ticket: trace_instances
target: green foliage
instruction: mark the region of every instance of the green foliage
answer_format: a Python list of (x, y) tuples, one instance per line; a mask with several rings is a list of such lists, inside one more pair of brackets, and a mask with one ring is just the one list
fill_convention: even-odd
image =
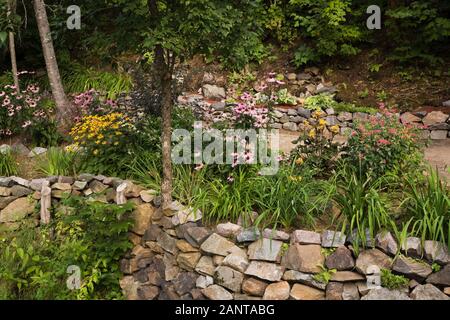
[(397, 275), (393, 274), (390, 270), (386, 269), (381, 269), (381, 286), (390, 290), (402, 289), (403, 288), (408, 287), (409, 281), (410, 280), (401, 275)]
[(49, 148), (45, 154), (37, 157), (37, 170), (47, 176), (71, 176), (75, 175), (76, 171), (76, 162), (78, 155), (76, 152), (71, 152), (67, 151), (62, 148), (54, 147)]
[(280, 225), (286, 228), (297, 226), (314, 226), (316, 217), (324, 212), (328, 207), (333, 190), (333, 186), (324, 181), (316, 180), (312, 178), (312, 172), (305, 168), (300, 170), (294, 166), (289, 166), (283, 165), (275, 176), (263, 176), (258, 179), (251, 188), (255, 190), (254, 200), (260, 214), (257, 223), (266, 224), (276, 226)]
[(322, 266), (319, 267), (323, 270), (321, 272), (314, 275), (313, 278), (315, 280), (324, 284), (328, 284), (332, 277), (335, 272), (336, 274), (337, 270), (335, 269), (328, 269)]
[(0, 176), (13, 176), (18, 174), (18, 168), (17, 163), (13, 154), (11, 151), (6, 151), (4, 152), (0, 152)]
[(412, 233), (421, 237), (422, 241), (429, 240), (436, 240), (450, 245), (450, 190), (441, 179), (437, 170), (429, 170), (428, 175), (423, 179), (417, 177), (410, 177), (406, 180), (407, 188), (407, 198), (405, 202), (405, 207), (407, 212), (414, 220), (412, 228)]
[(432, 267), (432, 271), (435, 272), (435, 273), (440, 271), (442, 267), (437, 263), (433, 263), (431, 267)]
[(386, 28), (388, 35), (396, 45), (391, 58), (401, 63), (406, 63), (415, 60), (435, 64), (443, 61), (433, 53), (439, 53), (439, 51), (448, 50), (448, 39), (450, 35), (450, 20), (446, 14), (450, 9), (449, 5), (435, 1), (412, 1), (408, 4), (395, 7), (386, 11)]
[[(14, 237), (6, 237), (0, 244), (0, 299), (30, 299), (45, 300), (58, 299), (118, 299), (122, 297), (119, 281), (121, 276), (119, 261), (132, 246), (128, 238), (128, 230), (133, 226), (129, 216), (133, 208), (131, 204), (120, 206), (87, 201), (75, 197), (65, 200), (64, 206), (57, 209), (51, 226), (43, 228), (28, 228), (18, 232)], [(81, 271), (81, 288), (77, 290), (69, 290), (66, 285), (67, 268), (72, 265), (78, 266)]]
[(280, 89), (276, 94), (276, 103), (278, 104), (282, 104), (295, 105), (297, 102), (296, 98), (289, 93), (287, 88), (283, 89)]
[(336, 182), (336, 192), (334, 196), (334, 200), (341, 210), (341, 219), (342, 231), (350, 230), (350, 232), (356, 229), (355, 241), (357, 245), (361, 244), (364, 248), (366, 245), (366, 231), (367, 229), (371, 239), (374, 239), (376, 233), (381, 230), (391, 227), (393, 219), (390, 215), (389, 201), (386, 194), (383, 193), (386, 183), (385, 176), (375, 179), (360, 173), (356, 173), (352, 167), (344, 166), (337, 174), (334, 178)]
[(128, 74), (109, 72), (97, 70), (91, 67), (87, 68), (77, 63), (71, 61), (67, 63), (69, 67), (62, 68), (62, 78), (66, 91), (73, 93), (78, 93), (85, 92), (91, 89), (94, 89), (100, 92), (110, 99), (116, 99), (120, 94), (127, 93), (132, 89), (132, 82), (131, 78)]
[(378, 73), (383, 65), (384, 64), (374, 63), (370, 63), (368, 66), (368, 71), (371, 73)]
[(320, 94), (312, 96), (306, 98), (304, 105), (305, 109), (316, 110), (324, 110), (327, 108), (334, 107), (337, 103), (333, 98), (333, 97), (327, 94)]
[(295, 55), (294, 62), (297, 67), (310, 62), (315, 62), (324, 57), (339, 55), (345, 56), (354, 55), (360, 51), (354, 44), (361, 40), (362, 34), (360, 27), (356, 24), (349, 23), (349, 19), (353, 13), (351, 6), (352, 1), (348, 0), (292, 0), (288, 3), (294, 8), (292, 15), (295, 22), (294, 26), (301, 28), (302, 36), (310, 40), (310, 44), (305, 44), (299, 47)]

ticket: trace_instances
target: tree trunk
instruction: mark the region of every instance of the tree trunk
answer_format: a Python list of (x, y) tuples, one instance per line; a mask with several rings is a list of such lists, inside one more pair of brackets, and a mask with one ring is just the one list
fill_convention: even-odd
[[(14, 32), (10, 30), (9, 35), (9, 47), (11, 62), (14, 84), (16, 86), (16, 90), (19, 94), (20, 90), (18, 75), (17, 63), (15, 45)], [(15, 13), (16, 3), (15, 5), (15, 0), (9, 0), (7, 3), (7, 11), (8, 9), (7, 16), (9, 17), (10, 15)]]
[(33, 0), (34, 8), (41, 41), (48, 76), (52, 92), (57, 109), (57, 119), (60, 127), (65, 128), (68, 124), (68, 120), (67, 116), (69, 109), (68, 101), (65, 94), (60, 75), (56, 58), (48, 20), (45, 7), (45, 4), (43, 0)]
[[(172, 120), (172, 77), (174, 62), (174, 56), (170, 57), (168, 50), (167, 62), (164, 53), (164, 48), (160, 44), (155, 47), (155, 58), (154, 67), (155, 65), (156, 78), (158, 78), (161, 91), (161, 95), (162, 133), (161, 137), (162, 147), (162, 165), (163, 177), (161, 186), (162, 202), (162, 206), (163, 210), (168, 209), (172, 202), (172, 180), (173, 176), (172, 171), (171, 146)], [(155, 21), (161, 18), (156, 0), (146, 0), (151, 18), (149, 22), (151, 27), (155, 27)]]
[(161, 188), (163, 207), (164, 210), (172, 204), (172, 170), (171, 147), (172, 121), (172, 78), (169, 66), (165, 63), (164, 54), (162, 48), (158, 48), (156, 51), (157, 59), (159, 74), (161, 89), (162, 101), (161, 99), (162, 129), (162, 134), (161, 138), (162, 146), (162, 160), (163, 178)]

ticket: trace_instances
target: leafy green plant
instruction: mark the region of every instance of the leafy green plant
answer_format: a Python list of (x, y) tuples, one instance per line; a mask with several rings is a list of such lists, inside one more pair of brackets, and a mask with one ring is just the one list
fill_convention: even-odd
[(382, 102), (385, 102), (386, 101), (388, 97), (386, 92), (383, 90), (379, 92), (376, 95), (377, 99)]
[(437, 263), (433, 263), (431, 267), (432, 267), (432, 271), (435, 272), (435, 273), (440, 271), (442, 267)]
[(412, 226), (412, 233), (421, 237), (422, 241), (429, 240), (436, 240), (441, 241), (450, 245), (450, 192), (448, 188), (441, 179), (437, 170), (430, 169), (427, 175), (422, 182), (416, 177), (408, 177), (407, 181), (407, 198), (405, 202), (405, 208), (408, 214), (414, 218), (414, 222)]
[(363, 99), (367, 98), (369, 94), (369, 90), (366, 88), (362, 91), (358, 92), (358, 97), (362, 99)]
[(115, 73), (97, 70), (93, 68), (86, 68), (79, 64), (71, 62), (71, 67), (69, 68), (63, 69), (62, 76), (63, 82), (68, 92), (76, 93), (85, 92), (91, 89), (97, 90), (105, 94), (110, 99), (116, 99), (119, 94), (128, 93), (132, 87), (132, 80), (129, 75), (121, 73)]
[(59, 175), (66, 176), (73, 176), (76, 172), (76, 161), (78, 156), (77, 152), (71, 151), (67, 151), (62, 148), (54, 147), (50, 147), (44, 155), (38, 156), (36, 165), (39, 172), (40, 172), (47, 176)]
[(303, 36), (312, 42), (303, 45), (298, 49), (295, 55), (294, 62), (297, 67), (310, 62), (317, 61), (324, 57), (329, 57), (337, 55), (347, 56), (356, 54), (360, 50), (354, 45), (362, 38), (362, 33), (358, 25), (347, 22), (353, 13), (350, 0), (340, 0), (328, 1), (322, 0), (318, 1), (314, 0), (292, 0), (288, 3), (292, 6), (292, 13), (291, 15), (294, 20), (294, 26), (300, 28)]
[(6, 151), (4, 152), (0, 152), (0, 176), (13, 176), (18, 174), (18, 168), (17, 163), (13, 154), (11, 151)]
[(381, 269), (381, 286), (390, 290), (401, 289), (407, 287), (409, 283), (409, 279), (401, 275), (397, 275), (393, 274), (390, 270), (386, 269)]
[(315, 223), (315, 218), (327, 209), (330, 201), (331, 195), (334, 191), (333, 186), (324, 181), (316, 180), (312, 178), (312, 172), (307, 168), (298, 169), (293, 165), (283, 165), (276, 175), (260, 177), (253, 187), (255, 192), (254, 199), (255, 204), (260, 214), (256, 224), (265, 224), (275, 226), (281, 225), (286, 228), (299, 225), (313, 226)]
[(326, 94), (320, 94), (312, 96), (311, 96), (305, 99), (304, 107), (307, 109), (316, 110), (323, 110), (327, 108), (334, 107), (337, 103), (330, 95)]
[(295, 105), (297, 101), (296, 100), (295, 96), (293, 96), (289, 93), (287, 88), (283, 88), (285, 89), (280, 89), (276, 94), (276, 100), (277, 104), (284, 104)]
[[(130, 217), (133, 207), (131, 203), (121, 206), (86, 201), (80, 198), (73, 197), (64, 201), (63, 205), (66, 209), (58, 208), (50, 227), (38, 229), (34, 227), (24, 228), (12, 237), (8, 237), (0, 243), (0, 299), (46, 299), (121, 299), (122, 295), (119, 283), (121, 275), (119, 261), (132, 246), (128, 238), (128, 232), (133, 223)], [(81, 288), (77, 290), (69, 290), (66, 284), (67, 276), (66, 269), (73, 264), (81, 269)]]
[(371, 73), (378, 73), (383, 65), (383, 64), (374, 63), (370, 63), (368, 66), (368, 71)]
[(365, 248), (367, 239), (366, 240), (367, 229), (371, 239), (374, 239), (376, 232), (383, 229), (390, 228), (393, 220), (389, 213), (389, 205), (387, 197), (382, 192), (386, 182), (384, 177), (374, 179), (370, 176), (355, 172), (352, 167), (344, 166), (337, 174), (334, 178), (337, 185), (337, 191), (334, 197), (334, 200), (341, 210), (341, 219), (342, 231), (350, 230), (351, 231), (356, 230), (355, 239), (356, 250), (360, 244)]

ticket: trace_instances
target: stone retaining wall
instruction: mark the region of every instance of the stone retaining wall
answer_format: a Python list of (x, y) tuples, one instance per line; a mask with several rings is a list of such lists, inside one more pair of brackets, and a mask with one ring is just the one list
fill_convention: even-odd
[[(320, 233), (306, 230), (297, 230), (291, 233), (266, 229), (245, 228), (238, 224), (225, 223), (214, 226), (203, 226), (201, 213), (186, 207), (175, 201), (168, 210), (160, 209), (160, 199), (154, 191), (145, 189), (129, 181), (101, 176), (82, 174), (75, 178), (63, 176), (29, 180), (16, 177), (0, 178), (0, 232), (17, 230), (25, 222), (40, 224), (48, 196), (53, 206), (58, 205), (60, 200), (72, 194), (84, 196), (90, 200), (121, 204), (131, 200), (136, 206), (134, 213), (135, 224), (129, 236), (135, 247), (119, 263), (124, 276), (119, 283), (128, 299), (291, 299), (306, 300), (329, 299), (337, 300), (370, 299), (450, 299), (450, 259), (448, 249), (442, 244), (432, 241), (425, 241), (423, 248), (419, 238), (408, 238), (399, 257), (394, 259), (398, 245), (391, 233), (384, 233), (366, 241), (372, 248), (355, 255), (351, 238), (336, 232), (326, 230)], [(367, 286), (374, 280), (367, 274), (379, 268), (389, 269), (410, 279), (408, 287), (400, 290), (376, 289)], [(327, 284), (320, 275), (325, 275), (324, 271), (333, 269), (330, 280)], [(40, 201), (41, 215), (35, 209)]]
[[(203, 226), (199, 215), (175, 202), (172, 209), (164, 212), (158, 207), (152, 216), (152, 223), (144, 233), (140, 242), (121, 263), (121, 270), (125, 275), (120, 284), (129, 299), (181, 299), (244, 300), (275, 299), (318, 300), (322, 299), (343, 300), (402, 299), (437, 299), (450, 300), (450, 256), (447, 248), (438, 242), (426, 241), (423, 249), (419, 238), (408, 238), (400, 256), (394, 260), (398, 245), (391, 233), (382, 233), (367, 243), (373, 247), (356, 255), (351, 244), (351, 238), (336, 232), (326, 230), (320, 233), (304, 230), (297, 230), (292, 233), (267, 229), (244, 228), (239, 224), (226, 223), (215, 226)], [(400, 290), (368, 287), (369, 273), (373, 270), (385, 268), (410, 279), (408, 286)], [(324, 270), (332, 270), (329, 283), (320, 280)], [(440, 271), (433, 272), (432, 265), (439, 266)]]
[[(423, 129), (423, 138), (429, 138), (433, 140), (441, 140), (450, 138), (450, 116), (440, 111), (419, 111), (417, 112), (406, 112), (398, 114), (403, 124), (410, 124)], [(312, 111), (302, 107), (276, 107), (269, 127), (276, 129), (283, 129), (295, 132), (303, 132), (305, 127), (304, 120), (312, 124), (315, 120), (312, 117)], [(322, 117), (327, 121), (328, 129), (332, 126), (338, 125), (340, 129), (340, 134), (334, 137), (338, 143), (344, 141), (347, 133), (353, 126), (356, 121), (367, 121), (371, 114), (362, 112), (338, 112), (331, 108), (326, 108)], [(191, 108), (195, 111), (206, 107), (211, 109), (213, 114), (219, 119), (223, 113), (230, 113), (231, 104), (227, 104), (223, 101), (215, 101), (205, 100), (204, 96), (199, 94), (192, 94), (178, 97), (178, 103), (183, 106), (187, 106)]]

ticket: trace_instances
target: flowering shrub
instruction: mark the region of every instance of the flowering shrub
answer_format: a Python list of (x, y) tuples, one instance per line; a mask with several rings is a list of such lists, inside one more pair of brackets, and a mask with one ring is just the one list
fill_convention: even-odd
[(81, 148), (86, 158), (84, 162), (85, 169), (91, 170), (94, 172), (99, 172), (111, 174), (117, 174), (117, 170), (125, 157), (129, 151), (131, 136), (135, 129), (129, 118), (125, 114), (115, 112), (105, 115), (97, 115), (83, 116), (80, 120), (72, 129), (70, 134), (74, 142), (70, 149), (77, 149)]
[(302, 165), (304, 164), (314, 169), (319, 172), (329, 172), (335, 165), (339, 149), (337, 144), (332, 143), (333, 136), (339, 133), (339, 126), (333, 126), (328, 129), (327, 126), (327, 121), (322, 117), (326, 114), (321, 110), (317, 110), (312, 113), (313, 120), (310, 124), (306, 119), (303, 123), (304, 130), (302, 135), (294, 142), (300, 144), (295, 148), (291, 154), (291, 161), (298, 165)]
[(122, 113), (126, 115), (135, 123), (144, 116), (143, 110), (136, 108), (120, 104), (115, 100), (109, 99), (105, 97), (99, 92), (93, 89), (87, 91), (73, 96), (73, 104), (75, 107), (73, 111), (74, 122), (78, 122), (83, 116), (90, 115), (104, 115), (113, 112), (117, 112)]
[(45, 123), (49, 120), (49, 110), (45, 109), (41, 103), (40, 88), (35, 85), (28, 85), (26, 89), (17, 93), (16, 87), (13, 85), (5, 85), (0, 91), (0, 138), (8, 137), (26, 132), (31, 129), (33, 126)]
[(419, 153), (422, 146), (419, 137), (419, 129), (411, 125), (405, 125), (401, 123), (399, 118), (394, 112), (387, 109), (384, 104), (380, 104), (380, 114), (370, 116), (368, 121), (356, 123), (355, 127), (349, 138), (346, 158), (348, 162), (356, 167), (360, 167), (363, 173), (368, 173), (377, 177), (389, 172), (395, 171), (397, 173), (406, 172), (410, 169), (418, 166), (420, 158)]

